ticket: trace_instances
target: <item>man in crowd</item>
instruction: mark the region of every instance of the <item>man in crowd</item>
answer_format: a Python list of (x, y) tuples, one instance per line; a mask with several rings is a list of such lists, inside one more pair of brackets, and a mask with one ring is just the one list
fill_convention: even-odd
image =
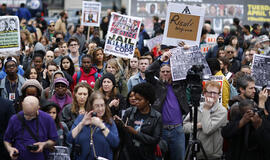
[(1, 97), (7, 99), (8, 99), (11, 101), (17, 100), (20, 95), (21, 97), (21, 88), (23, 84), (25, 81), (24, 77), (23, 77), (17, 73), (18, 69), (18, 67), (17, 60), (13, 57), (9, 57), (4, 60), (4, 65), (7, 76), (3, 79), (1, 80), (0, 89)]
[(225, 48), (225, 57), (227, 57), (228, 58), (230, 62), (230, 66), (229, 71), (235, 74), (235, 73), (239, 71), (241, 67), (241, 62), (236, 58), (238, 57), (236, 49), (230, 45), (227, 45)]
[(77, 83), (82, 82), (86, 82), (93, 88), (94, 88), (96, 80), (100, 77), (102, 76), (97, 72), (96, 68), (92, 66), (92, 57), (89, 55), (83, 55), (81, 59), (82, 60), (82, 64), (80, 70), (81, 71), (76, 72), (73, 76), (73, 83), (71, 87), (71, 90), (73, 90)]
[(71, 37), (77, 38), (79, 42), (79, 49), (80, 55), (85, 47), (86, 38), (84, 34), (83, 35), (84, 27), (85, 26), (78, 24), (76, 27), (76, 33), (72, 35), (74, 36)]
[(77, 38), (70, 38), (68, 42), (68, 47), (70, 52), (69, 56), (72, 60), (74, 64), (75, 70), (75, 71), (79, 71), (80, 69), (80, 63), (81, 57), (79, 51), (79, 42)]
[(268, 148), (270, 147), (270, 124), (266, 117), (269, 116), (268, 113), (261, 111), (263, 110), (255, 111), (254, 101), (247, 99), (243, 99), (239, 104), (238, 110), (232, 110), (231, 113), (230, 122), (222, 130), (222, 136), (229, 140), (229, 150), (226, 154), (226, 159), (235, 160), (263, 160), (270, 159), (270, 156)]
[(16, 15), (17, 17), (18, 15), (19, 19), (22, 19), (23, 18), (27, 20), (27, 21), (31, 19), (32, 17), (32, 16), (29, 10), (27, 9), (29, 8), (25, 8), (25, 4), (23, 3), (21, 3), (20, 8), (17, 10)]
[(4, 138), (4, 142), (5, 146), (8, 151), (11, 158), (14, 159), (34, 159), (45, 160), (47, 156), (48, 150), (46, 149), (53, 147), (58, 137), (55, 123), (51, 116), (44, 112), (39, 110), (39, 100), (33, 96), (29, 96), (24, 99), (22, 103), (23, 111), (19, 112), (17, 115), (13, 115), (10, 120)]
[(53, 35), (54, 37), (55, 31), (55, 22), (51, 20), (49, 23), (48, 29), (45, 31), (44, 35), (51, 43), (52, 39)]
[(261, 43), (258, 45), (260, 46), (259, 50), (261, 54), (268, 55), (269, 57), (270, 53), (270, 46), (269, 37), (267, 35), (263, 35), (259, 37), (259, 42), (257, 43)]
[[(220, 159), (223, 153), (222, 149), (223, 147), (223, 139), (221, 133), (221, 128), (226, 125), (227, 121), (227, 110), (218, 102), (219, 96), (221, 89), (221, 87), (219, 83), (215, 81), (207, 81), (203, 89), (203, 93), (205, 98), (205, 102), (198, 108), (197, 125), (197, 137), (201, 142), (208, 158), (211, 159)], [(192, 133), (193, 131), (193, 119), (191, 123), (190, 118), (190, 114), (188, 114), (183, 123), (183, 127), (185, 132), (188, 133)], [(204, 157), (201, 151), (199, 154), (197, 155), (198, 159), (203, 159)]]
[(217, 39), (217, 45), (216, 45), (208, 50), (207, 54), (206, 52), (206, 58), (205, 56), (206, 59), (211, 58), (217, 58), (217, 52), (220, 47), (224, 46), (224, 41), (225, 41), (223, 36), (218, 36)]
[(146, 82), (145, 76), (145, 72), (150, 63), (149, 59), (147, 57), (143, 56), (139, 58), (139, 64), (138, 69), (139, 67), (139, 73), (138, 73), (135, 75), (131, 77), (130, 78), (128, 81), (127, 86), (128, 84), (128, 91), (129, 91), (136, 85), (140, 83)]
[[(182, 116), (188, 113), (189, 109), (186, 94), (186, 81), (172, 81), (171, 69), (169, 63), (162, 63), (168, 61), (171, 56), (171, 52), (168, 51), (163, 54), (160, 59), (157, 60), (150, 65), (145, 72), (146, 79), (149, 83), (153, 84), (156, 92), (156, 100), (152, 106), (154, 108), (162, 114), (163, 124), (163, 139), (167, 142), (169, 151), (167, 156), (166, 154), (166, 159), (175, 160), (184, 160), (185, 152), (185, 136), (182, 125), (183, 121)], [(158, 81), (155, 77), (158, 72), (160, 76)]]
[(56, 21), (55, 26), (55, 30), (59, 32), (63, 32), (65, 34), (67, 33), (66, 22), (67, 24), (68, 15), (66, 11), (62, 11), (60, 14), (60, 18)]

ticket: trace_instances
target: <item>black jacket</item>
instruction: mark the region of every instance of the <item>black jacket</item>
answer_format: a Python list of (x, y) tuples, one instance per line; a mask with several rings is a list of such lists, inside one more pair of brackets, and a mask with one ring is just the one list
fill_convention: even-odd
[[(154, 155), (154, 151), (160, 139), (162, 132), (162, 118), (160, 113), (155, 110), (156, 109), (151, 108), (151, 110), (148, 116), (143, 123), (141, 127), (140, 131), (137, 135), (133, 135), (127, 132), (121, 127), (120, 128), (120, 132), (125, 132), (122, 135), (124, 147), (121, 152), (120, 155), (120, 159), (131, 160), (153, 160), (155, 156)], [(136, 114), (140, 114), (137, 112), (139, 112), (136, 107), (131, 107), (126, 110), (126, 111), (123, 118), (123, 122), (127, 122), (126, 121), (128, 117), (128, 120), (127, 125), (128, 125), (134, 128), (134, 123)], [(138, 141), (141, 145), (139, 147), (135, 147), (134, 140)], [(127, 154), (123, 153), (127, 151)], [(126, 155), (130, 155), (127, 158)]]
[[(152, 106), (155, 109), (161, 113), (162, 113), (162, 109), (164, 102), (166, 98), (167, 93), (167, 89), (166, 84), (163, 83), (155, 78), (155, 76), (158, 72), (159, 74), (160, 67), (162, 63), (160, 60), (157, 60), (151, 64), (147, 69), (145, 72), (146, 80), (153, 85), (154, 85), (156, 96), (156, 100)], [(186, 87), (187, 85), (185, 80), (179, 80), (181, 81), (176, 81), (172, 82), (172, 86), (174, 93), (178, 100), (182, 114), (183, 115), (187, 114), (189, 111), (189, 109), (186, 94)]]
[(249, 123), (244, 126), (245, 127), (239, 128), (238, 127), (241, 116), (238, 116), (238, 118), (236, 118), (228, 123), (222, 130), (222, 136), (228, 140), (229, 144), (229, 150), (226, 156), (226, 159), (229, 160), (269, 160), (270, 158), (269, 154), (270, 138), (270, 121), (263, 118), (263, 120), (262, 124), (258, 129), (254, 129), (252, 125), (252, 124)]

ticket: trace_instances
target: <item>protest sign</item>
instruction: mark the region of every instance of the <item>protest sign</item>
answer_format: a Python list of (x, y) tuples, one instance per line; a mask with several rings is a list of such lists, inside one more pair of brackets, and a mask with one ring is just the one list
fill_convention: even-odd
[(149, 48), (149, 52), (150, 51), (156, 46), (161, 44), (162, 43), (163, 35), (159, 35), (159, 36), (153, 38), (147, 41), (147, 47)]
[(253, 58), (252, 67), (252, 76), (254, 77), (255, 81), (255, 86), (259, 88), (261, 88), (266, 85), (267, 85), (267, 89), (270, 89), (270, 56), (261, 55), (257, 54), (255, 54)]
[(170, 58), (171, 70), (173, 82), (174, 81), (186, 79), (187, 72), (192, 66), (193, 65), (204, 65), (203, 73), (206, 77), (206, 75), (210, 76), (211, 74), (209, 67), (198, 46), (192, 46), (188, 49), (186, 49), (179, 47), (175, 48), (170, 50), (172, 54), (172, 57)]
[(218, 34), (207, 34), (206, 39), (206, 43), (211, 44), (216, 44), (216, 39), (217, 41)]
[(200, 41), (200, 39), (204, 18), (205, 9), (202, 7), (183, 5), (176, 3), (169, 3), (165, 25), (164, 34), (162, 44), (173, 46), (178, 46), (179, 42), (183, 41), (188, 45), (199, 45)]
[(99, 2), (93, 2), (87, 1), (83, 1), (82, 6), (82, 17), (81, 24), (85, 26), (95, 26), (99, 27), (100, 23), (101, 19), (100, 21), (101, 7), (101, 3)]
[(105, 44), (104, 51), (107, 54), (112, 54), (112, 55), (121, 57), (126, 58), (132, 58), (136, 47), (137, 42), (139, 38), (139, 35), (141, 23), (141, 18), (134, 17), (123, 15), (116, 13), (112, 13), (111, 16), (110, 23), (107, 35)]
[(70, 160), (70, 158), (69, 149), (67, 147), (63, 146), (54, 146), (54, 152), (50, 152), (48, 156), (47, 160)]
[(210, 48), (214, 46), (214, 44), (205, 43), (207, 44), (202, 44), (200, 45), (201, 51), (204, 57), (206, 56), (206, 54)]
[(0, 16), (0, 55), (2, 56), (13, 55), (20, 50), (20, 31), (19, 20), (17, 16)]

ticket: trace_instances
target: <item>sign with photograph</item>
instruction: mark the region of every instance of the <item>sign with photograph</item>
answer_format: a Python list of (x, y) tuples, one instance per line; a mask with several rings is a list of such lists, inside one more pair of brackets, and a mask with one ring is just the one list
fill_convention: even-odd
[(17, 16), (0, 16), (0, 54), (3, 56), (11, 54), (14, 54), (15, 52), (20, 50), (20, 31), (19, 20)]
[(257, 54), (254, 54), (252, 65), (252, 76), (254, 77), (255, 81), (255, 86), (259, 88), (261, 88), (266, 85), (268, 90), (269, 89), (270, 89), (270, 56), (261, 55)]
[(168, 8), (165, 26), (163, 39), (162, 44), (168, 45), (177, 46), (180, 41), (184, 41), (187, 45), (199, 45), (200, 41), (201, 32), (204, 21), (204, 17), (205, 9), (201, 7), (185, 5), (183, 5), (176, 3), (169, 3)]
[(132, 58), (134, 53), (139, 36), (140, 28), (142, 19), (140, 18), (129, 16), (123, 15), (116, 13), (113, 12), (111, 15), (110, 23), (107, 35), (105, 44), (104, 51), (107, 54), (112, 54), (112, 55), (121, 57), (126, 58)]
[(93, 2), (87, 1), (83, 1), (82, 6), (82, 17), (81, 24), (85, 26), (95, 26), (99, 27), (101, 19), (100, 17), (101, 11), (101, 3), (99, 2)]
[(180, 47), (174, 48), (170, 50), (172, 54), (172, 57), (170, 58), (171, 70), (173, 82), (174, 81), (186, 79), (187, 73), (187, 72), (192, 66), (193, 65), (204, 65), (203, 73), (206, 77), (206, 75), (210, 76), (211, 75), (211, 71), (205, 59), (200, 51), (200, 48), (197, 46), (192, 46), (188, 49), (185, 49)]
[(147, 46), (150, 52), (155, 46), (160, 45), (161, 45), (163, 37), (163, 35), (158, 35), (160, 36), (157, 36), (147, 41)]

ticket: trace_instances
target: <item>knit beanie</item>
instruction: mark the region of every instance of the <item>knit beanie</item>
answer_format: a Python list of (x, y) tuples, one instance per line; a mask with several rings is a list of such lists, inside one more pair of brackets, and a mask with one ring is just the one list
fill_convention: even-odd
[(41, 93), (43, 89), (40, 83), (38, 83), (40, 82), (34, 79), (29, 79), (27, 80), (23, 83), (23, 84), (21, 88), (22, 93), (27, 87), (32, 86), (36, 87), (40, 92)]
[(107, 78), (111, 80), (114, 86), (116, 86), (116, 81), (114, 75), (111, 73), (107, 73), (103, 75), (101, 79), (101, 83), (100, 86), (102, 86), (103, 80)]

